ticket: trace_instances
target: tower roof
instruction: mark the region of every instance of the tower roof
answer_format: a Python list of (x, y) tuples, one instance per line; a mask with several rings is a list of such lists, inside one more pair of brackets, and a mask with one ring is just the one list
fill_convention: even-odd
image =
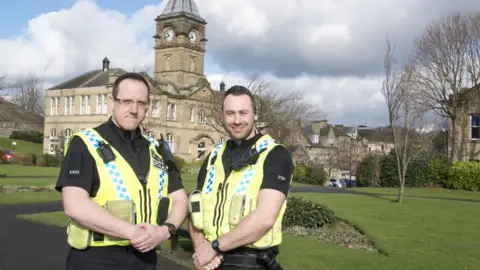
[(164, 10), (161, 15), (159, 15), (157, 19), (175, 16), (180, 15), (184, 15), (195, 18), (195, 19), (199, 20), (204, 21), (199, 12), (196, 4), (194, 0), (169, 0)]

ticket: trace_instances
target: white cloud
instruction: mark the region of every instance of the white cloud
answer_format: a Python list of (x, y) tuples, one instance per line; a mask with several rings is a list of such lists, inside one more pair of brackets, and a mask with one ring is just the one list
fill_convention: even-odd
[[(300, 90), (305, 92), (310, 100), (318, 102), (318, 106), (326, 111), (330, 121), (340, 124), (362, 124), (377, 125), (386, 123), (385, 104), (380, 92), (382, 80), (378, 78), (381, 69), (385, 35), (390, 34), (396, 37), (399, 56), (403, 56), (410, 51), (413, 38), (428, 20), (442, 13), (457, 10), (470, 10), (480, 8), (480, 2), (472, 0), (459, 0), (455, 2), (448, 0), (364, 0), (307, 0), (289, 1), (267, 0), (196, 0), (200, 13), (207, 21), (207, 62), (212, 64), (206, 67), (207, 76), (215, 89), (223, 79), (229, 87), (234, 84), (248, 84), (248, 74), (254, 73), (271, 81), (281, 91)], [(129, 14), (101, 8), (94, 1), (82, 0), (77, 2), (70, 8), (50, 12), (31, 19), (26, 30), (20, 35), (0, 40), (0, 74), (5, 73), (12, 77), (33, 73), (44, 77), (50, 85), (93, 69), (100, 69), (103, 57), (108, 56), (111, 61), (111, 67), (120, 67), (127, 70), (138, 69), (147, 69), (152, 73), (154, 64), (154, 43), (155, 19), (163, 10), (165, 3), (148, 6)]]

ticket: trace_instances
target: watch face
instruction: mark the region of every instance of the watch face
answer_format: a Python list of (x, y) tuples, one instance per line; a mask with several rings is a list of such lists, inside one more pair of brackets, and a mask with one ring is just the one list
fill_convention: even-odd
[(171, 29), (169, 29), (165, 31), (165, 36), (164, 34), (165, 41), (169, 42), (173, 41), (173, 40), (175, 36), (175, 34), (173, 30)]
[(191, 31), (188, 36), (190, 43), (194, 44), (194, 42), (195, 44), (197, 40), (197, 36), (196, 32), (192, 31)]

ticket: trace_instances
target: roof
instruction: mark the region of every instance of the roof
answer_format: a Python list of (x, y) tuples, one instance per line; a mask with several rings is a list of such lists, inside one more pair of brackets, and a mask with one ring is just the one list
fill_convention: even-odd
[(20, 107), (15, 105), (12, 103), (0, 98), (0, 121), (5, 122), (31, 123), (40, 124), (44, 122), (44, 117), (33, 113), (28, 112)]
[(78, 76), (47, 89), (48, 90), (71, 89), (80, 88), (95, 87), (104, 86), (108, 83), (110, 74), (119, 75), (127, 72), (120, 68), (113, 68), (105, 71), (101, 70), (96, 70), (90, 71)]
[(169, 0), (164, 10), (161, 15), (160, 15), (156, 18), (158, 19), (175, 16), (180, 15), (185, 15), (189, 17), (193, 17), (194, 18), (201, 21), (205, 21), (201, 16), (194, 0)]
[(390, 129), (386, 128), (373, 128), (371, 129), (360, 129), (358, 130), (358, 134), (369, 141), (374, 142), (393, 142), (392, 134), (391, 133)]

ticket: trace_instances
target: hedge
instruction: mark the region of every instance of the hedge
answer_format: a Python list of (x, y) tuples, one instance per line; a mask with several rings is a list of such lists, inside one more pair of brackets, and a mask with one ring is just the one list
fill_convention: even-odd
[(293, 181), (300, 183), (320, 185), (324, 185), (327, 180), (327, 175), (325, 171), (322, 166), (316, 167), (310, 166), (302, 164), (296, 164), (294, 170)]
[(10, 133), (10, 138), (12, 139), (16, 139), (21, 140), (28, 141), (36, 143), (43, 143), (43, 134), (39, 132), (31, 131), (12, 131), (11, 135)]
[(319, 228), (325, 225), (334, 223), (338, 221), (333, 211), (326, 206), (306, 200), (302, 199), (303, 198), (290, 197), (287, 202), (287, 206), (284, 217), (282, 225), (285, 227), (294, 226), (299, 226), (307, 228), (312, 228), (314, 229)]
[(452, 165), (449, 171), (448, 175), (448, 179), (446, 183), (446, 187), (452, 189), (461, 189), (469, 191), (480, 191), (480, 163), (476, 162), (457, 162)]

